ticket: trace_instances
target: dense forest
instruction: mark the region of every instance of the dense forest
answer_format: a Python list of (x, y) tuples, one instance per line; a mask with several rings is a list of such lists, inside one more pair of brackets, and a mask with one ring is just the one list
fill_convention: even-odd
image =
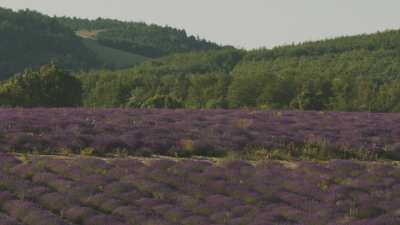
[[(15, 11), (0, 7), (0, 64), (0, 80), (8, 78), (13, 74), (21, 72), (27, 68), (37, 69), (42, 65), (53, 62), (65, 69), (71, 71), (86, 71), (96, 69), (120, 69), (132, 67), (149, 59), (180, 52), (188, 52), (220, 48), (218, 45), (189, 35), (183, 30), (142, 23), (125, 22), (105, 19), (89, 20), (73, 18), (62, 18), (50, 17), (34, 11), (28, 10)], [(84, 31), (95, 36), (83, 36)], [(104, 31), (99, 33), (99, 29)]]
[(362, 35), (279, 47), (272, 49), (259, 49), (247, 52), (230, 48), (199, 53), (179, 54), (148, 62), (129, 70), (119, 71), (99, 71), (77, 74), (83, 83), (84, 106), (119, 107), (153, 107), (218, 108), (239, 108), (244, 107), (270, 109), (359, 111), (389, 112), (400, 111), (400, 48), (400, 31), (387, 31), (369, 35)]

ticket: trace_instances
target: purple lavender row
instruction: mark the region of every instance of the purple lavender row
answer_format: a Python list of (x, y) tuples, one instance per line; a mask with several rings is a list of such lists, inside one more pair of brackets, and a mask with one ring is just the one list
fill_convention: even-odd
[(131, 155), (146, 154), (154, 154), (171, 155), (182, 154), (217, 155), (222, 152), (230, 151), (241, 152), (251, 149), (272, 149), (292, 146), (296, 152), (296, 145), (306, 146), (311, 143), (311, 149), (317, 145), (325, 148), (334, 153), (335, 149), (342, 149), (341, 153), (330, 158), (347, 158), (363, 158), (351, 156), (355, 154), (365, 153), (365, 158), (372, 157), (376, 154), (387, 155), (394, 159), (400, 159), (400, 114), (315, 112), (269, 111), (229, 110), (189, 110), (113, 109), (0, 109), (0, 147), (4, 150), (27, 151), (38, 150), (48, 154), (63, 151), (79, 152), (85, 149), (103, 155), (120, 150), (125, 150)]
[[(170, 225), (180, 223), (186, 225), (218, 224), (241, 225), (281, 224), (300, 225), (317, 224), (332, 225), (384, 224), (393, 225), (400, 224), (400, 167), (394, 163), (372, 163), (343, 160), (334, 160), (327, 162), (305, 162), (287, 163), (276, 161), (261, 162), (254, 164), (244, 161), (224, 161), (219, 163), (198, 160), (146, 159), (103, 159), (88, 157), (59, 158), (44, 156), (36, 156), (23, 162), (14, 162), (8, 158), (9, 165), (0, 170), (5, 174), (15, 174), (14, 179), (20, 180), (13, 185), (6, 183), (7, 179), (2, 179), (3, 183), (17, 196), (24, 196), (25, 200), (32, 199), (42, 208), (62, 213), (67, 220), (88, 216), (83, 220), (83, 224), (107, 224), (106, 220), (112, 216), (122, 218), (126, 224), (161, 224)], [(5, 208), (10, 216), (18, 219), (19, 215), (10, 210), (15, 203), (11, 202), (9, 207)], [(93, 209), (103, 211), (104, 215), (99, 215), (92, 220)], [(73, 205), (62, 205), (71, 200)], [(43, 192), (46, 187), (53, 190)], [(63, 195), (69, 200), (64, 202)]]

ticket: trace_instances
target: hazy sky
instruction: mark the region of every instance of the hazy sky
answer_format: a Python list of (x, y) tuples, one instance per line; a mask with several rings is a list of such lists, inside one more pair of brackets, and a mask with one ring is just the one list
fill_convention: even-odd
[(63, 15), (90, 18), (102, 17), (107, 18), (114, 18), (131, 21), (140, 21), (186, 29), (189, 34), (193, 34), (223, 44), (227, 44), (245, 48), (272, 47), (278, 45), (287, 44), (309, 40), (315, 40), (344, 35), (367, 33), (400, 28), (400, 0), (266, 0), (135, 0), (0, 0), (0, 6), (15, 9), (34, 9), (49, 15)]

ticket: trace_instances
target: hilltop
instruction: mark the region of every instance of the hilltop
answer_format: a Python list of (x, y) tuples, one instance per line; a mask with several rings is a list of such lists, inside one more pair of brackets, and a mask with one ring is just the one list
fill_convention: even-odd
[(47, 63), (52, 60), (58, 62), (63, 66), (67, 68), (80, 68), (84, 69), (94, 67), (100, 63), (95, 60), (95, 55), (88, 49), (84, 46), (80, 40), (72, 31), (65, 27), (60, 25), (56, 20), (36, 12), (26, 10), (17, 12), (11, 10), (0, 8), (0, 50), (1, 54), (0, 59), (0, 78), (3, 79), (8, 77), (14, 73), (20, 72), (29, 67), (35, 67)]
[(196, 51), (200, 51), (220, 48), (217, 44), (187, 34), (185, 30), (173, 28), (168, 26), (161, 26), (153, 24), (148, 24), (140, 22), (126, 22), (117, 20), (101, 18), (94, 20), (74, 18), (64, 17), (57, 18), (60, 23), (68, 27), (76, 32), (81, 36), (97, 40), (102, 45), (145, 56), (146, 57), (155, 58), (177, 53)]
[(103, 19), (89, 20), (74, 18), (62, 18), (50, 17), (41, 13), (29, 10), (14, 11), (0, 7), (0, 49), (1, 53), (0, 60), (0, 79), (5, 79), (16, 73), (22, 72), (25, 68), (36, 68), (51, 61), (55, 62), (67, 70), (77, 71), (107, 68), (112, 69), (119, 69), (132, 67), (149, 59), (179, 52), (186, 52), (220, 48), (216, 44), (187, 35), (185, 31), (172, 28), (146, 24)]

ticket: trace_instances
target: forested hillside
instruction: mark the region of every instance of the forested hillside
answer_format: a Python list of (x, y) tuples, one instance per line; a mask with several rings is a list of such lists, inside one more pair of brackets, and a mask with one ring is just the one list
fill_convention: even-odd
[(15, 12), (11, 10), (0, 8), (0, 79), (6, 78), (15, 73), (23, 71), (25, 68), (36, 67), (54, 61), (67, 69), (84, 69), (94, 67), (98, 65), (94, 54), (84, 47), (79, 38), (69, 29), (59, 24), (56, 20), (36, 12), (26, 10)]
[[(10, 10), (0, 9), (0, 78), (5, 78), (13, 73), (20, 72), (27, 68), (35, 68), (52, 61), (64, 70), (89, 71), (76, 73), (75, 76), (80, 79), (82, 87), (82, 105), (92, 107), (184, 108), (244, 108), (314, 110), (391, 112), (400, 112), (400, 30), (396, 30), (310, 42), (267, 49), (259, 49), (248, 51), (225, 47), (187, 35), (185, 31), (168, 27), (107, 19), (92, 20), (72, 18), (51, 18), (35, 12), (27, 11), (14, 12)], [(16, 106), (21, 105), (17, 102), (0, 102), (0, 104)], [(3, 82), (0, 95), (4, 96), (4, 85), (11, 82)]]
[(271, 49), (260, 49), (250, 52), (247, 58), (249, 60), (273, 59), (285, 56), (285, 57), (318, 56), (329, 54), (338, 54), (359, 49), (363, 49), (371, 51), (382, 49), (391, 50), (400, 49), (400, 30), (389, 30), (384, 32), (378, 32), (374, 34), (367, 34), (352, 36), (347, 36), (324, 40), (308, 42), (306, 42), (299, 44), (281, 46)]
[(400, 111), (400, 31), (387, 31), (369, 35), (362, 35), (279, 47), (272, 49), (260, 49), (247, 52), (228, 48), (200, 53), (180, 54), (149, 62), (133, 69), (117, 72), (101, 71), (78, 75), (83, 82), (84, 92), (84, 105), (89, 106), (100, 106), (113, 107), (120, 106), (143, 107), (153, 107), (220, 108), (234, 108), (247, 107), (270, 109), (329, 110), (352, 111), (374, 111), (385, 112)]
[(205, 50), (220, 48), (217, 44), (192, 36), (187, 35), (186, 31), (166, 26), (164, 27), (153, 24), (149, 25), (145, 23), (133, 22), (125, 22), (116, 20), (99, 18), (95, 20), (62, 17), (57, 19), (63, 24), (75, 31), (102, 31), (96, 33), (94, 37), (98, 42), (106, 46), (153, 58), (169, 55), (169, 54)]
[(119, 71), (94, 71), (87, 73), (82, 73), (77, 75), (83, 84), (84, 106), (99, 107), (121, 107), (125, 106), (136, 107), (181, 108), (181, 107), (196, 108), (224, 108), (228, 107), (226, 98), (228, 89), (232, 78), (229, 73), (241, 60), (245, 53), (245, 51), (229, 48), (225, 48), (221, 50), (214, 50), (205, 52), (181, 54), (170, 56), (157, 60), (150, 61), (132, 69)]
[(400, 92), (398, 88), (400, 75), (400, 31), (388, 31), (369, 35), (362, 35), (351, 37), (344, 37), (331, 40), (304, 43), (299, 45), (279, 47), (271, 50), (263, 49), (249, 52), (239, 66), (232, 72), (233, 80), (230, 86), (230, 106), (235, 107), (245, 106), (255, 107), (304, 109), (354, 111), (399, 111)]
[(88, 20), (73, 18), (60, 18), (50, 17), (37, 12), (28, 10), (14, 11), (0, 7), (0, 80), (5, 79), (16, 73), (20, 73), (27, 68), (38, 68), (42, 65), (53, 62), (67, 70), (76, 71), (98, 69), (119, 69), (130, 68), (151, 58), (168, 55), (173, 53), (198, 51), (219, 48), (216, 44), (187, 35), (185, 31), (172, 28), (146, 24), (104, 19)]

